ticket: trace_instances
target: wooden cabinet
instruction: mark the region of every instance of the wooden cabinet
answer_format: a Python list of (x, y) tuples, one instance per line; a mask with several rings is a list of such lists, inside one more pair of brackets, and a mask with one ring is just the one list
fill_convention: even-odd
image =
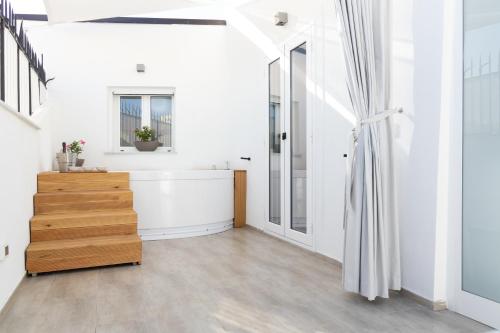
[(234, 228), (240, 228), (246, 226), (246, 203), (247, 181), (247, 170), (235, 170), (234, 173)]

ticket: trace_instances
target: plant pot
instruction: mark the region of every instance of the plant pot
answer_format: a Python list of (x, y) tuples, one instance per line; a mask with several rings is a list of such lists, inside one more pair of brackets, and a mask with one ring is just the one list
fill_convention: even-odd
[(136, 140), (135, 145), (138, 151), (155, 151), (160, 144), (158, 141), (137, 141)]
[(84, 165), (85, 159), (83, 159), (77, 158), (76, 161), (76, 167), (82, 167)]

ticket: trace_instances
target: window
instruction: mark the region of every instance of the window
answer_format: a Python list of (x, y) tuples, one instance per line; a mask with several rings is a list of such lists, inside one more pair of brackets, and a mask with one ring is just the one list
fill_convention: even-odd
[(135, 151), (135, 129), (148, 126), (154, 130), (154, 139), (158, 140), (160, 144), (159, 151), (173, 151), (174, 131), (173, 117), (174, 109), (174, 90), (170, 88), (161, 89), (131, 88), (116, 88), (111, 90), (111, 94), (113, 101), (113, 110), (112, 117), (113, 121), (112, 138), (112, 150), (122, 152)]

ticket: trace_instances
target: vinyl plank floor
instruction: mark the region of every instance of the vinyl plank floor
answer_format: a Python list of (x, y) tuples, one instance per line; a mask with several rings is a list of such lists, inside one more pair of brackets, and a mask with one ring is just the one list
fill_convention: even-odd
[(144, 242), (143, 264), (139, 266), (125, 265), (47, 274), (24, 280), (0, 316), (0, 333), (37, 332), (101, 332), (105, 333), (120, 332), (187, 332), (191, 333), (228, 332), (257, 333), (346, 332), (475, 332), (479, 333), (492, 332), (491, 328), (449, 311), (434, 312), (395, 292), (389, 300), (370, 302), (358, 296), (346, 293), (341, 289), (341, 270), (339, 266), (319, 256), (251, 229), (245, 228), (214, 235), (194, 238)]

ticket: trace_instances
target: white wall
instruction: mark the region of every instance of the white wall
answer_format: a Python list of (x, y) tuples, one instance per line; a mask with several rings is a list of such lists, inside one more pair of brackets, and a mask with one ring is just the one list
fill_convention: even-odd
[(448, 260), (447, 245), (449, 216), (450, 172), (460, 168), (456, 165), (450, 164), (450, 113), (462, 112), (455, 107), (457, 97), (450, 93), (459, 77), (451, 74), (450, 67), (456, 66), (457, 52), (461, 49), (454, 46), (461, 37), (456, 22), (460, 20), (455, 9), (457, 5), (451, 1), (438, 2), (430, 0), (393, 0), (392, 5), (392, 16), (391, 25), (392, 41), (391, 96), (393, 105), (401, 105), (404, 109), (404, 115), (396, 118), (399, 135), (396, 140), (397, 148), (397, 170), (400, 214), (403, 287), (431, 301), (446, 301), (448, 297), (447, 282)]
[(33, 215), (33, 196), (36, 191), (36, 176), (39, 171), (47, 170), (50, 158), (45, 150), (41, 149), (41, 145), (46, 145), (50, 140), (49, 132), (45, 126), (48, 118), (47, 111), (39, 111), (36, 120), (26, 120), (15, 111), (0, 102), (0, 131), (2, 135), (0, 142), (0, 151), (2, 151), (2, 159), (0, 163), (0, 185), (2, 189), (0, 193), (0, 245), (9, 245), (10, 255), (0, 262), (0, 311), (25, 274), (25, 250), (29, 242), (29, 221)]

